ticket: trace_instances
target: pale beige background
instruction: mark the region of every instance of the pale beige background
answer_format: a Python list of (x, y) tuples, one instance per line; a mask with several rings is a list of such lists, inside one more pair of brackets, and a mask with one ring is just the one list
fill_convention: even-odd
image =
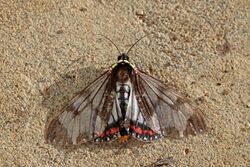
[[(1, 0), (0, 5), (0, 105), (0, 166), (144, 166), (149, 165), (160, 158), (173, 157), (176, 166), (250, 166), (249, 134), (250, 126), (250, 115), (250, 49), (250, 0), (228, 1), (224, 0), (212, 1), (175, 0), (165, 1), (110, 1), (100, 0), (96, 1), (86, 0), (57, 1), (45, 0)], [(116, 61), (117, 51), (109, 42), (97, 34), (103, 34), (109, 37), (124, 51), (137, 39), (147, 33), (152, 34), (139, 43), (130, 54), (131, 61), (144, 70), (167, 83), (176, 84), (177, 88), (202, 109), (206, 114), (206, 120), (210, 129), (208, 133), (196, 136), (191, 136), (182, 140), (163, 139), (157, 142), (143, 145), (132, 143), (120, 150), (118, 144), (102, 145), (86, 144), (76, 148), (64, 148), (45, 144), (44, 136), (44, 127), (48, 118), (57, 111), (74, 95), (100, 74), (102, 68), (107, 67)]]

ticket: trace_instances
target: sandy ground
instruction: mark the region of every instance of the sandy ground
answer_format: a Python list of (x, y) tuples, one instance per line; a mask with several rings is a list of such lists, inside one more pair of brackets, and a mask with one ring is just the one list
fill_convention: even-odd
[[(1, 0), (0, 5), (0, 84), (0, 112), (0, 166), (148, 166), (158, 159), (172, 157), (174, 166), (250, 166), (250, 76), (250, 0), (228, 1), (224, 0), (214, 1), (159, 1), (128, 1), (124, 4), (120, 1), (88, 0), (55, 1), (45, 0)], [(183, 139), (171, 139), (165, 138), (157, 142), (146, 144), (138, 144), (130, 143), (121, 149), (118, 143), (101, 145), (91, 144), (85, 144), (75, 148), (56, 147), (45, 143), (44, 136), (44, 126), (53, 113), (58, 112), (63, 105), (73, 96), (99, 75), (103, 68), (107, 67), (115, 62), (118, 54), (116, 49), (106, 40), (97, 34), (104, 34), (113, 40), (123, 52), (136, 40), (147, 33), (151, 34), (138, 44), (130, 53), (130, 59), (141, 69), (162, 80), (166, 83), (173, 84), (206, 113), (206, 121), (210, 130), (205, 134), (193, 136)]]

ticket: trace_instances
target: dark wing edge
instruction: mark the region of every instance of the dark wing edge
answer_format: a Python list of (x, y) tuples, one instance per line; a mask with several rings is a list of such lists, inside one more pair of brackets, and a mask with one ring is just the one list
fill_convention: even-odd
[(164, 136), (179, 137), (187, 136), (189, 134), (195, 134), (201, 132), (206, 131), (207, 127), (205, 123), (204, 117), (204, 113), (198, 109), (194, 107), (190, 101), (184, 97), (177, 93), (173, 87), (166, 86), (165, 84), (151, 76), (141, 71), (136, 71), (134, 81), (135, 92), (138, 102), (140, 108), (150, 128), (155, 131), (155, 132)]
[(47, 143), (59, 145), (76, 145), (84, 143), (92, 140), (97, 135), (103, 133), (108, 121), (110, 113), (110, 109), (112, 109), (113, 103), (112, 88), (110, 83), (111, 79), (110, 71), (106, 71), (99, 77), (95, 80), (79, 93), (56, 115), (46, 124), (45, 135), (45, 139)]

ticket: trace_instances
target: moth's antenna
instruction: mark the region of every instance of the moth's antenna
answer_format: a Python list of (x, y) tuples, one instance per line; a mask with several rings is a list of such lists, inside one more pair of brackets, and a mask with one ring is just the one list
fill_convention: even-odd
[(128, 54), (135, 45), (144, 38), (150, 34), (148, 34), (138, 39), (129, 49), (126, 54), (128, 55)]
[(108, 40), (115, 46), (121, 56), (121, 53), (119, 49), (113, 41), (104, 35), (100, 34), (98, 35), (100, 35), (107, 39)]

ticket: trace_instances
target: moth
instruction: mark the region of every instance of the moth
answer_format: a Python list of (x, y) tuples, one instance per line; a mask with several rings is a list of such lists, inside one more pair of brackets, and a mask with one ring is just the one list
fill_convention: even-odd
[(148, 142), (157, 140), (165, 136), (178, 136), (182, 137), (191, 134), (195, 134), (206, 129), (203, 113), (192, 105), (190, 101), (178, 93), (173, 87), (165, 85), (164, 83), (140, 70), (130, 62), (128, 54), (131, 49), (141, 38), (131, 46), (127, 53), (121, 53), (115, 44), (109, 39), (115, 46), (119, 52), (118, 60), (113, 65), (78, 94), (55, 116), (47, 123), (45, 134), (45, 138), (48, 143), (66, 145), (76, 145), (90, 141), (99, 142), (109, 142), (117, 139), (121, 142), (127, 142), (131, 137), (140, 141)]

